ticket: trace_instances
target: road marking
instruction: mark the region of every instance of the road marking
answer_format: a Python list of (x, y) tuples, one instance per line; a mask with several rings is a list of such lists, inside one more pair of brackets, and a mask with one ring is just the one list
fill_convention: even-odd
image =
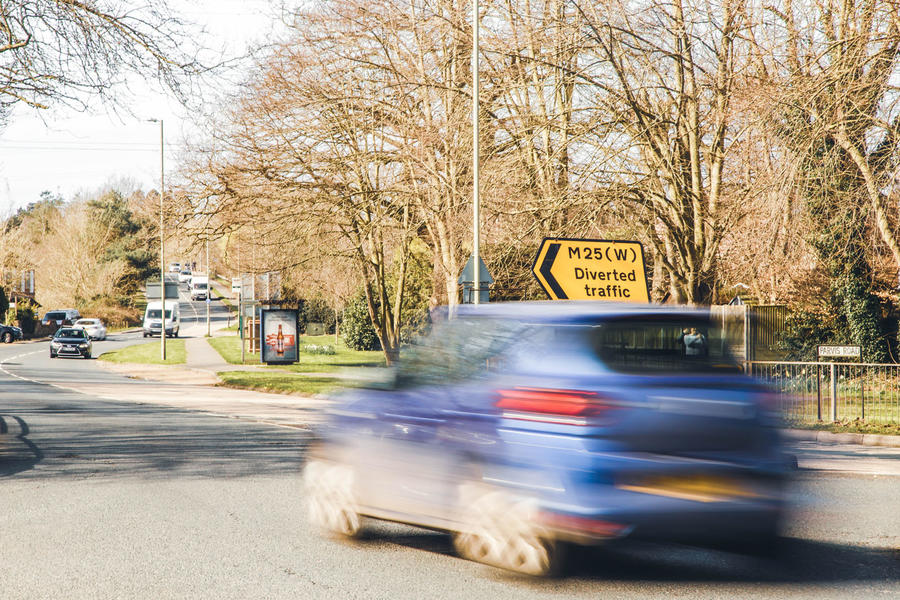
[(0, 361), (0, 370), (10, 376), (27, 382), (50, 385), (55, 385), (18, 375), (11, 372), (6, 369), (6, 362), (18, 359), (22, 357), (40, 353), (44, 350), (37, 350), (16, 355), (7, 358)]

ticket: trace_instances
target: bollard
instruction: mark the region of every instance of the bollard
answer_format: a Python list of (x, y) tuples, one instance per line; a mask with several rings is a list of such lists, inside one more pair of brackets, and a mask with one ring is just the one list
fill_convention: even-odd
[(835, 423), (838, 419), (837, 400), (837, 390), (836, 367), (835, 363), (830, 363), (829, 366), (831, 394), (831, 421)]

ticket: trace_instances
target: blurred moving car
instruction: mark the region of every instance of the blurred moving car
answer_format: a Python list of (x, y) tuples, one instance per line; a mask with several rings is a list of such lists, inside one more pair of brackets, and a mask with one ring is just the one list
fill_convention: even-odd
[(107, 336), (107, 329), (101, 320), (96, 318), (84, 318), (76, 321), (72, 326), (82, 327), (87, 333), (91, 340), (105, 340)]
[(0, 339), (4, 343), (12, 343), (15, 341), (23, 339), (23, 333), (20, 328), (12, 325), (0, 324)]
[(91, 341), (84, 329), (80, 327), (63, 327), (58, 330), (50, 342), (50, 359), (55, 358), (58, 356), (79, 356), (88, 359), (92, 357), (92, 346)]
[(48, 326), (54, 324), (58, 326), (72, 325), (74, 321), (80, 318), (80, 313), (75, 309), (58, 309), (47, 312), (41, 321), (41, 325)]
[[(592, 302), (461, 305), (452, 319), (436, 322), (430, 335), (404, 353), (383, 381), (343, 392), (319, 431), (304, 473), (310, 519), (328, 532), (352, 537), (360, 531), (363, 516), (400, 522), (451, 532), (458, 552), (468, 558), (529, 575), (547, 575), (559, 570), (565, 547), (603, 543), (625, 537), (734, 545), (749, 552), (767, 548), (777, 541), (785, 502), (784, 486), (792, 464), (780, 445), (773, 396), (764, 385), (744, 375), (728, 353), (727, 340), (705, 312), (658, 306), (625, 306)], [(706, 339), (702, 352), (687, 354), (683, 334), (694, 329)]]

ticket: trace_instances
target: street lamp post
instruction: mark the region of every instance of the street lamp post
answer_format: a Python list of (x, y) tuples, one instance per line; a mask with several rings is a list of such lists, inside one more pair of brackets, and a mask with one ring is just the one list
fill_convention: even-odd
[(479, 169), (479, 94), (480, 90), (479, 79), (479, 31), (480, 15), (479, 0), (473, 0), (473, 41), (472, 60), (473, 82), (473, 107), (472, 111), (473, 129), (473, 271), (475, 287), (474, 304), (480, 304), (480, 244)]
[(206, 313), (207, 337), (211, 337), (210, 318), (210, 310), (212, 287), (212, 278), (209, 257), (209, 225), (207, 222), (206, 249), (206, 263), (207, 283), (206, 306)]
[(162, 361), (166, 361), (166, 337), (165, 322), (166, 324), (165, 281), (164, 242), (164, 193), (165, 189), (164, 180), (164, 130), (163, 119), (157, 119), (148, 119), (149, 122), (158, 122), (160, 126), (160, 220), (159, 224), (160, 234), (160, 274), (161, 278), (160, 285), (160, 295), (162, 304), (161, 313), (161, 328), (160, 333), (161, 343), (160, 348)]

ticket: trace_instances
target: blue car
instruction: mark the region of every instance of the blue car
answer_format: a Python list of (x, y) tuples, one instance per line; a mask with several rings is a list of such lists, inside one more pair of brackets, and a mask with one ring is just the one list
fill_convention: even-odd
[(745, 375), (729, 354), (727, 339), (705, 311), (682, 308), (607, 304), (596, 302), (531, 302), (464, 306), (435, 319), (429, 335), (406, 350), (383, 378), (343, 392), (335, 401), (309, 455), (304, 475), (310, 519), (325, 531), (344, 536), (357, 536), (368, 517), (450, 532), (461, 556), (521, 573), (540, 576), (558, 572), (566, 549), (629, 537), (729, 544), (750, 550), (764, 549), (777, 540), (791, 461), (779, 442), (776, 397), (762, 384)]

